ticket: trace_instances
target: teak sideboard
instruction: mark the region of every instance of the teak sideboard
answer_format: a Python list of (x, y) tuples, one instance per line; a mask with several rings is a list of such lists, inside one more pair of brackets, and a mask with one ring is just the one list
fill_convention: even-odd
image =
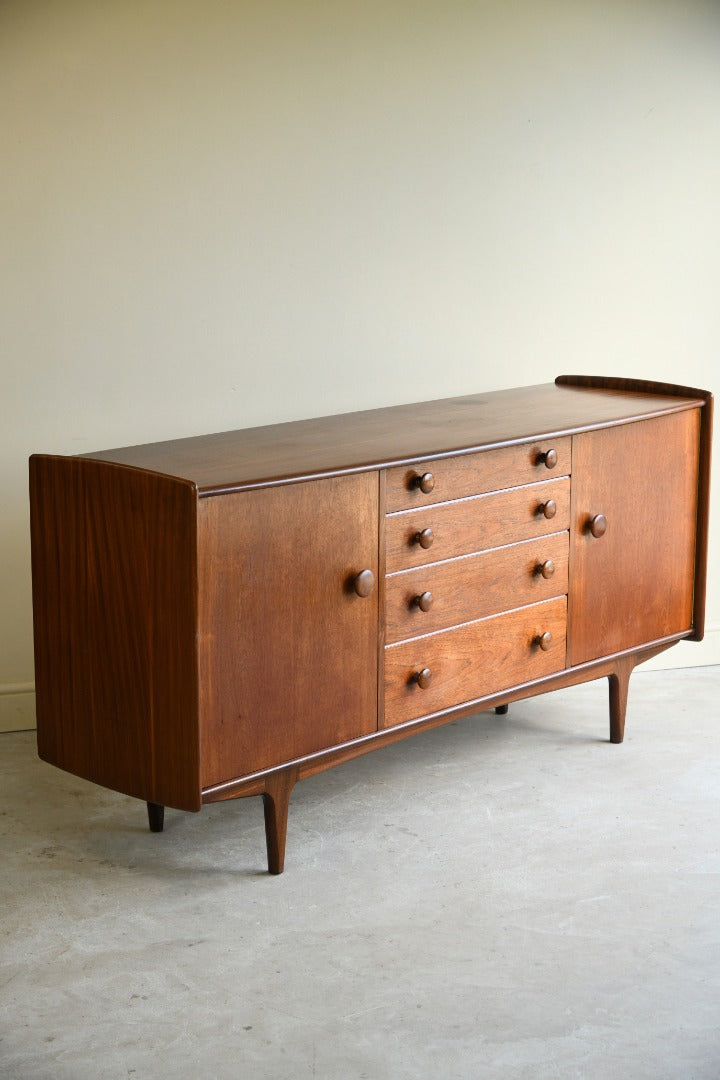
[(84, 778), (146, 801), (151, 830), (162, 830), (164, 806), (197, 812), (205, 802), (263, 794), (269, 870), (282, 872), (290, 793), (295, 781), (406, 736), (465, 714), (600, 677), (610, 680), (610, 741), (622, 742), (629, 676), (635, 665), (683, 639), (702, 639), (706, 574), (712, 397), (702, 390), (622, 379), (563, 376), (550, 384), (177, 440), (77, 456), (32, 456), (30, 480), (38, 745), (41, 758)]

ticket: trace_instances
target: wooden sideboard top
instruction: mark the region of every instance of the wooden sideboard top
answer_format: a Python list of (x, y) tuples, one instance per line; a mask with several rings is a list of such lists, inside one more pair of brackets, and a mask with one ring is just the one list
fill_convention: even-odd
[(81, 456), (126, 465), (195, 483), (200, 496), (309, 478), (409, 463), (593, 429), (703, 405), (708, 395), (700, 391), (657, 384), (563, 376), (555, 383), (323, 417), (90, 453)]

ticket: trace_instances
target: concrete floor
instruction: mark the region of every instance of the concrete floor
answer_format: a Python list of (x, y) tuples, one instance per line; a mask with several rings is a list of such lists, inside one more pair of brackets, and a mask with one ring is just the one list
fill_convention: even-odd
[(632, 678), (626, 743), (619, 747), (608, 744), (605, 681), (512, 705), (509, 717), (481, 714), (368, 756), (297, 785), (292, 799), (285, 876), (266, 875), (260, 799), (210, 806), (197, 816), (168, 811), (163, 835), (146, 831), (144, 805), (73, 778), (36, 760), (33, 732), (1, 736), (2, 930), (0, 1077), (16, 1080), (117, 1080), (124, 1078), (319, 1080), (551, 1080), (695, 1080), (720, 1078), (720, 668), (638, 673)]

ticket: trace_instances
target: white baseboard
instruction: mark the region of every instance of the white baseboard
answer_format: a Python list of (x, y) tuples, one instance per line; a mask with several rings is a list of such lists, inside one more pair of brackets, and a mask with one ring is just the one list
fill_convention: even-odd
[(36, 725), (34, 683), (29, 683), (0, 685), (0, 733), (13, 731), (34, 729)]
[[(700, 642), (690, 642), (682, 641), (641, 666), (638, 670), (664, 670), (716, 665), (720, 665), (720, 624), (712, 624), (706, 627), (704, 640)], [(0, 733), (5, 732), (35, 729), (36, 724), (34, 684), (30, 683), (0, 686)]]

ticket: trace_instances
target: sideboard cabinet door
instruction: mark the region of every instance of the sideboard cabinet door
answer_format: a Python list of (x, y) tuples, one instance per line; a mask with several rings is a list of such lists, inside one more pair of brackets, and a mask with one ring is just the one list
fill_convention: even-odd
[(201, 772), (203, 787), (267, 769), (377, 730), (378, 557), (378, 474), (372, 472), (218, 495), (201, 500), (198, 536)]
[(660, 417), (579, 434), (573, 440), (570, 576), (568, 627), (568, 663), (574, 665), (686, 631), (692, 627), (694, 560), (697, 508), (699, 409), (691, 409)]

